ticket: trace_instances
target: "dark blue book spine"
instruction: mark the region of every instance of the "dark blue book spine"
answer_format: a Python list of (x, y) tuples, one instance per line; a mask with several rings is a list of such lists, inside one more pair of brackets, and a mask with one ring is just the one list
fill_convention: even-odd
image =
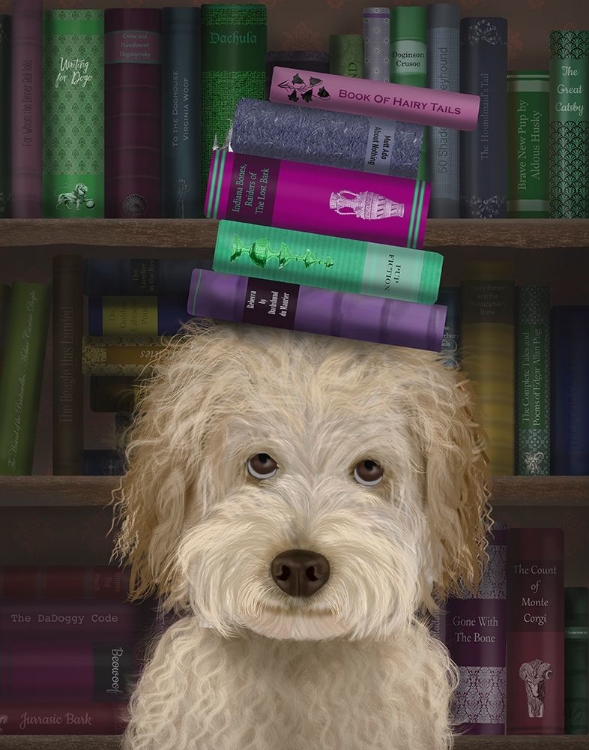
[[(460, 92), (460, 6), (452, 3), (435, 3), (427, 6), (427, 87), (435, 89)], [(460, 170), (459, 161), (460, 152), (459, 131), (448, 127), (428, 127), (426, 131), (427, 135), (427, 151), (428, 171), (431, 190), (429, 213), (429, 218), (456, 218), (460, 216), (459, 189)]]
[(506, 19), (497, 17), (481, 18), (463, 18), (460, 25), (461, 37), (460, 65), (461, 69), (461, 92), (480, 96), (480, 107), (477, 128), (472, 131), (461, 131), (460, 136), (460, 215), (464, 218), (507, 218), (508, 158), (507, 141), (507, 75), (508, 65), (507, 42), (508, 27)]
[(441, 352), (446, 354), (448, 358), (445, 362), (446, 366), (455, 367), (460, 364), (460, 336), (461, 314), (461, 287), (441, 287), (439, 291), (438, 298), (436, 304), (447, 306), (447, 314), (442, 343)]
[(122, 454), (115, 450), (103, 449), (98, 449), (94, 450), (84, 450), (83, 455), (83, 470), (82, 472), (84, 476), (119, 476), (124, 474), (124, 459)]
[(551, 311), (551, 472), (554, 475), (589, 475), (589, 306), (555, 306)]
[(93, 296), (110, 295), (184, 295), (188, 296), (192, 272), (196, 268), (212, 270), (212, 260), (194, 259), (173, 259), (99, 258), (84, 259), (83, 272), (84, 294)]
[(157, 297), (127, 296), (88, 296), (88, 336), (136, 336), (140, 335), (151, 336), (174, 336), (185, 322), (191, 318), (187, 310), (187, 297), (183, 295), (165, 295)]
[(203, 216), (203, 200), (200, 181), (200, 156), (201, 140), (200, 127), (201, 35), (200, 8), (192, 7), (167, 7), (162, 9), (163, 50), (162, 55), (162, 218), (198, 218)]

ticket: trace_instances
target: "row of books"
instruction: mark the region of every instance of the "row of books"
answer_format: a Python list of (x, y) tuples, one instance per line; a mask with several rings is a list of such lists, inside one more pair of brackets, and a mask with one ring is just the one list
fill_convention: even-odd
[(116, 567), (8, 567), (0, 568), (0, 659), (2, 666), (0, 685), (0, 733), (4, 735), (74, 734), (79, 735), (122, 734), (126, 723), (126, 708), (133, 684), (142, 669), (149, 639), (158, 632), (158, 616), (152, 602), (135, 605), (128, 603), (128, 576)]
[[(582, 133), (584, 96), (575, 82), (589, 64), (589, 31), (552, 31), (549, 71), (517, 71), (510, 73), (507, 93), (507, 21), (502, 18), (460, 18), (459, 4), (434, 3), (427, 8), (407, 6), (364, 13), (365, 38), (335, 34), (330, 40), (330, 56), (295, 52), (281, 56), (266, 51), (266, 6), (204, 5), (199, 8), (68, 10), (43, 11), (42, 0), (18, 0), (11, 16), (0, 16), (0, 105), (10, 116), (0, 118), (0, 216), (22, 218), (54, 217), (191, 218), (202, 216), (211, 147), (233, 137), (238, 152), (287, 160), (346, 167), (430, 180), (432, 189), (429, 217), (587, 217), (587, 156)], [(311, 130), (306, 119), (314, 108), (332, 110), (332, 122)], [(375, 45), (372, 36), (390, 23), (390, 43)], [(475, 120), (458, 133), (460, 119), (470, 108)], [(274, 68), (268, 103), (267, 69)], [(415, 91), (429, 91), (430, 107)], [(482, 104), (466, 106), (464, 95)], [(377, 46), (384, 62), (374, 63)], [(298, 114), (283, 111), (297, 103)], [(236, 111), (240, 99), (250, 101)], [(575, 66), (568, 65), (574, 49)]]
[(453, 717), (459, 731), (472, 734), (588, 734), (589, 727), (589, 589), (585, 587), (565, 587), (564, 564), (565, 543), (563, 530), (556, 528), (508, 528), (505, 524), (495, 523), (487, 548), (489, 564), (475, 596), (454, 596), (441, 603), (441, 612), (430, 621), (432, 632), (445, 643), (460, 672), (459, 685), (454, 696)]
[(585, 83), (589, 70), (589, 30), (552, 30), (547, 41), (548, 62), (544, 70), (508, 70), (508, 19), (501, 17), (461, 17), (458, 3), (433, 3), (426, 7), (406, 5), (392, 8), (364, 8), (364, 77), (368, 79), (480, 95), (481, 107), (476, 128), (470, 132), (454, 133), (438, 127), (429, 127), (419, 176), (433, 184), (430, 217), (505, 218), (588, 218), (589, 149), (585, 132), (587, 98)]
[[(438, 255), (409, 249), (390, 265), (389, 283), (399, 288), (393, 294), (423, 296), (420, 303), (342, 292), (330, 292), (341, 306), (339, 310), (324, 302), (322, 310), (308, 305), (303, 295), (329, 295), (328, 286), (356, 290), (367, 262), (365, 256), (350, 253), (347, 264), (338, 264), (338, 239), (330, 247), (331, 257), (311, 241), (299, 249), (298, 238), (313, 239), (312, 235), (221, 221), (212, 263), (199, 259), (113, 259), (58, 256), (54, 262), (53, 307), (53, 402), (54, 474), (121, 473), (125, 434), (141, 381), (147, 378), (167, 342), (192, 315), (187, 305), (191, 283), (198, 277), (202, 288), (219, 278), (246, 289), (245, 300), (263, 283), (270, 302), (272, 293), (298, 295), (298, 310), (330, 323), (324, 332), (331, 335), (348, 333), (343, 300), (360, 301), (365, 305), (348, 310), (352, 328), (359, 320), (366, 330), (370, 310), (382, 311), (385, 301), (411, 309), (443, 311), (432, 348), (445, 352), (449, 366), (461, 366), (475, 385), (481, 421), (488, 435), (492, 471), (496, 475), (589, 475), (589, 399), (585, 385), (589, 372), (589, 306), (551, 306), (549, 286), (515, 285), (509, 263), (475, 262), (465, 268), (461, 287), (439, 287), (440, 269), (437, 265), (432, 284), (424, 284), (426, 257)], [(51, 289), (46, 285), (18, 283), (0, 286), (0, 441), (4, 473), (30, 474), (51, 304)], [(122, 437), (109, 451), (83, 451), (83, 376), (89, 376), (90, 410), (117, 413), (117, 431)], [(215, 297), (215, 309), (206, 311), (222, 318), (237, 307), (232, 289), (221, 286)], [(405, 320), (403, 345), (416, 345), (416, 335)], [(88, 330), (84, 335), (84, 298), (87, 302)], [(387, 247), (383, 268), (391, 252), (402, 249)], [(417, 273), (412, 265), (421, 254)], [(267, 324), (261, 316), (251, 322)], [(273, 308), (266, 304), (268, 319)], [(372, 296), (380, 290), (375, 282)]]
[[(486, 263), (478, 272), (459, 287), (441, 287), (437, 302), (449, 309), (441, 348), (448, 356), (447, 364), (465, 369), (475, 386), (482, 423), (488, 435), (492, 471), (497, 475), (589, 475), (589, 404), (583, 384), (589, 376), (589, 306), (551, 306), (549, 287), (535, 285), (515, 286), (514, 281), (494, 276)], [(83, 371), (91, 377), (91, 408), (97, 410), (131, 409), (141, 378), (150, 374), (150, 358), (155, 358), (165, 346), (165, 338), (156, 338), (145, 328), (137, 338), (95, 336), (86, 338), (82, 344)], [(102, 456), (103, 471), (118, 474), (121, 464), (116, 451)], [(165, 317), (166, 295), (156, 301), (163, 308), (159, 315)], [(129, 296), (125, 302), (133, 307), (141, 301)]]

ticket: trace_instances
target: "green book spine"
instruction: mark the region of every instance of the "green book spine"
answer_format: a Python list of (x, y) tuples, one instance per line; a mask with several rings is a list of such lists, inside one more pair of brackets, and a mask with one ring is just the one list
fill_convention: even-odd
[(360, 78), (364, 78), (364, 40), (362, 35), (356, 34), (338, 34), (329, 36), (329, 50), (330, 74), (341, 75), (349, 77)]
[(213, 262), (214, 271), (273, 280), (322, 288), (434, 305), (438, 295), (444, 256), (437, 253), (264, 226), (222, 220), (219, 226)]
[(516, 288), (516, 319), (517, 325), (516, 354), (516, 475), (550, 475), (550, 291), (548, 286), (532, 285), (523, 285)]
[(15, 281), (12, 288), (7, 327), (4, 363), (0, 384), (0, 475), (30, 475), (32, 471), (37, 422), (52, 296), (51, 286), (34, 283)]
[(11, 107), (11, 16), (0, 14), (0, 157), (0, 219), (11, 217), (10, 204), (12, 191), (11, 186), (11, 119), (10, 115)]
[(589, 115), (587, 95), (587, 87), (589, 83), (589, 31), (557, 30), (550, 33), (550, 218), (589, 218)]
[(201, 134), (202, 142), (201, 157), (202, 195), (206, 194), (211, 154), (215, 139), (220, 146), (224, 144), (237, 103), (241, 98), (266, 99), (267, 10), (265, 5), (246, 4), (242, 5), (221, 5), (203, 4), (201, 8), (201, 42), (202, 46), (201, 99)]
[(565, 587), (565, 596), (565, 734), (589, 734), (589, 728), (589, 589), (585, 587)]
[[(427, 7), (413, 6), (391, 8), (390, 27), (390, 82), (400, 84), (422, 87), (427, 87)], [(417, 179), (427, 180), (426, 137), (422, 145), (421, 157)]]
[(2, 372), (3, 362), (5, 350), (7, 329), (9, 302), (10, 304), (11, 289), (10, 285), (2, 283), (4, 284), (0, 284), (0, 378)]
[(514, 269), (511, 263), (481, 261), (467, 264), (463, 273), (462, 288), (461, 353), (462, 365), (471, 380), (476, 397), (477, 419), (487, 434), (489, 442), (488, 454), (493, 475), (513, 476), (515, 465), (515, 287), (513, 277)]
[(508, 143), (509, 161), (508, 214), (510, 218), (546, 218), (550, 215), (549, 160), (550, 78), (548, 71), (527, 71), (509, 71), (508, 76)]
[(100, 10), (51, 10), (44, 13), (43, 85), (43, 216), (47, 218), (102, 218), (104, 214), (104, 12)]

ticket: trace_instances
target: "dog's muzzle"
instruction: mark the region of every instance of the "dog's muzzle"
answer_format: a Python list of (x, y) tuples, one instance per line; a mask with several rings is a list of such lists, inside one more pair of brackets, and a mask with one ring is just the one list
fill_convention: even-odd
[(328, 560), (322, 554), (311, 551), (298, 549), (293, 549), (281, 553), (275, 557), (271, 564), (271, 574), (274, 581), (279, 588), (291, 597), (310, 597), (327, 583), (330, 575), (330, 566)]

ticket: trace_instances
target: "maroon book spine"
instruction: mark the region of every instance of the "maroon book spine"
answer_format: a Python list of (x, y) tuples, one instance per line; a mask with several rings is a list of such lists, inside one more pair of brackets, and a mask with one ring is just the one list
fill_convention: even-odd
[(0, 566), (0, 599), (18, 600), (27, 599), (80, 599), (125, 601), (129, 593), (129, 571), (107, 566), (90, 567), (78, 566)]
[(123, 733), (128, 719), (126, 706), (119, 703), (105, 703), (70, 701), (36, 702), (29, 700), (24, 702), (2, 702), (0, 709), (0, 729), (2, 735), (114, 735)]
[(124, 638), (128, 641), (141, 627), (140, 607), (136, 605), (112, 602), (70, 601), (24, 601), (0, 601), (0, 641), (6, 638), (31, 639), (37, 640), (47, 638), (76, 640)]
[(12, 152), (12, 218), (40, 218), (42, 214), (42, 60), (43, 0), (19, 0), (13, 3), (12, 22)]
[(562, 529), (546, 528), (509, 529), (508, 536), (508, 626), (507, 649), (506, 734), (551, 735), (564, 733), (564, 688), (565, 684), (564, 637), (564, 533)]
[(105, 12), (105, 217), (110, 218), (161, 218), (162, 128), (161, 9), (127, 9), (109, 9)]

